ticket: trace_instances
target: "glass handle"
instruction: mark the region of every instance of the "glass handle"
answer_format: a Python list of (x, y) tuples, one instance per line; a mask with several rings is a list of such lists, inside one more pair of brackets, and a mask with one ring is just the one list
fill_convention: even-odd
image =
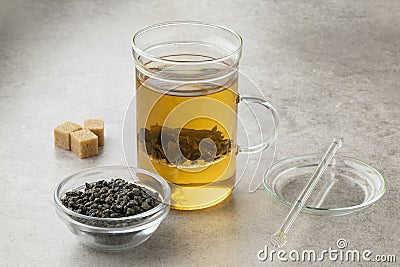
[(247, 102), (260, 105), (266, 108), (272, 115), (272, 116), (274, 123), (274, 129), (273, 134), (269, 136), (262, 141), (262, 143), (255, 145), (246, 147), (244, 146), (239, 146), (238, 149), (238, 153), (244, 153), (249, 154), (256, 153), (260, 152), (265, 149), (270, 145), (270, 143), (276, 140), (278, 133), (279, 122), (279, 118), (278, 114), (276, 110), (268, 101), (263, 98), (259, 97), (247, 96), (239, 96), (239, 103), (243, 102)]

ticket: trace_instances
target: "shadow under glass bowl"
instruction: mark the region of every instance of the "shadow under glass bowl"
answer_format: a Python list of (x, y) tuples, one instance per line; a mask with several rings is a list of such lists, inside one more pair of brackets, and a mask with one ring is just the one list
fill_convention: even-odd
[[(312, 192), (302, 211), (310, 214), (317, 215), (339, 216), (351, 213), (364, 208), (370, 205), (382, 197), (386, 189), (385, 181), (382, 175), (373, 167), (363, 162), (349, 157), (341, 156), (335, 156)], [(286, 205), (291, 206), (296, 199), (307, 182), (314, 172), (323, 156), (322, 154), (312, 154), (308, 155), (300, 156), (285, 159), (274, 164), (269, 171), (264, 174), (263, 184), (267, 192), (275, 198)]]
[[(76, 236), (79, 241), (88, 246), (97, 250), (108, 251), (117, 251), (129, 249), (139, 245), (150, 237), (158, 227), (163, 219), (168, 215), (170, 209), (169, 204), (171, 191), (168, 184), (162, 177), (147, 171), (137, 168), (122, 166), (104, 166), (87, 169), (76, 173), (64, 179), (56, 188), (54, 192), (54, 198), (57, 215), (66, 225), (71, 232)], [(110, 181), (113, 178), (121, 178), (139, 185), (153, 192), (157, 192), (162, 202), (157, 206), (145, 212), (128, 217), (114, 218), (100, 218), (82, 215), (71, 210), (64, 206), (61, 201), (66, 192), (73, 190), (83, 190), (85, 183), (89, 183), (104, 180)]]

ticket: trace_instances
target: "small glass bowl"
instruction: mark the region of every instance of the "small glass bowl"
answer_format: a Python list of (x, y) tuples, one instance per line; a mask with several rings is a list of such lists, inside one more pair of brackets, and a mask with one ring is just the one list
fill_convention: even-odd
[[(373, 167), (365, 163), (355, 159), (343, 156), (335, 156), (332, 161), (315, 187), (302, 211), (310, 214), (317, 215), (339, 216), (351, 213), (364, 208), (370, 205), (382, 197), (386, 188), (385, 181), (382, 175)], [(291, 206), (296, 199), (307, 182), (314, 172), (323, 156), (322, 154), (312, 154), (285, 159), (274, 164), (271, 168), (264, 176), (263, 184), (267, 192), (275, 198), (286, 205)]]
[[(67, 226), (70, 231), (76, 236), (79, 241), (88, 246), (97, 250), (108, 251), (117, 251), (129, 249), (139, 245), (146, 240), (152, 235), (169, 212), (169, 204), (171, 192), (169, 186), (165, 180), (157, 175), (141, 169), (123, 166), (104, 166), (87, 169), (74, 174), (64, 179), (56, 188), (54, 192), (54, 198), (57, 215)], [(121, 178), (135, 183), (157, 193), (161, 199), (161, 203), (154, 208), (145, 212), (128, 217), (114, 218), (98, 218), (79, 214), (69, 209), (62, 204), (61, 200), (65, 195), (66, 192), (74, 189), (78, 190), (83, 189), (86, 183), (94, 182), (100, 180), (110, 180), (113, 178)]]

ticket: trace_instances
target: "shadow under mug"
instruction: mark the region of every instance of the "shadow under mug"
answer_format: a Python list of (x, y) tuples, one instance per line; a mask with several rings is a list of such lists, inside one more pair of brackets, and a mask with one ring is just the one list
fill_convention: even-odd
[[(257, 153), (268, 147), (277, 137), (278, 115), (274, 107), (264, 98), (238, 95), (238, 67), (242, 49), (242, 39), (239, 34), (225, 27), (197, 22), (168, 22), (150, 26), (139, 31), (133, 37), (133, 54), (135, 62), (136, 80), (136, 122), (138, 167), (157, 173), (169, 182), (171, 189), (171, 208), (189, 210), (210, 207), (222, 201), (230, 195), (236, 180), (236, 158), (238, 153)], [(237, 145), (237, 118), (238, 104), (243, 103), (261, 105), (267, 112), (272, 114), (274, 131), (259, 144), (246, 147)]]

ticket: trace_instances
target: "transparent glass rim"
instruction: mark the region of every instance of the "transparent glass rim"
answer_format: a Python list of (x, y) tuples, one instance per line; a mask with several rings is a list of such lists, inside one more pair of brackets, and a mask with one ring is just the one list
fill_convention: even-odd
[[(101, 222), (106, 222), (113, 223), (145, 218), (152, 218), (151, 216), (165, 210), (169, 206), (170, 196), (170, 188), (168, 184), (164, 179), (157, 175), (148, 171), (138, 168), (121, 165), (115, 165), (111, 166), (101, 166), (90, 168), (85, 169), (75, 173), (65, 178), (59, 183), (54, 191), (53, 197), (57, 209), (61, 211), (65, 214), (81, 219), (96, 221)], [(126, 168), (130, 173), (131, 169), (135, 170), (150, 176), (159, 182), (162, 186), (165, 191), (162, 195), (163, 199), (161, 203), (157, 206), (145, 212), (131, 216), (115, 218), (101, 218), (84, 215), (80, 214), (69, 209), (62, 204), (59, 194), (64, 185), (71, 180), (87, 172), (105, 169), (111, 169), (114, 168)], [(103, 227), (88, 226), (90, 225), (83, 224), (83, 225), (94, 228), (101, 228)]]
[[(305, 205), (302, 209), (314, 212), (351, 212), (360, 209), (364, 208), (375, 202), (381, 198), (384, 194), (386, 190), (386, 181), (382, 174), (376, 169), (372, 166), (360, 160), (351, 157), (345, 156), (335, 156), (335, 158), (344, 159), (350, 160), (361, 164), (375, 171), (377, 175), (381, 180), (383, 184), (382, 190), (375, 196), (371, 199), (358, 205), (351, 206), (347, 207), (333, 208), (322, 208), (312, 207)], [(266, 181), (268, 179), (268, 175), (273, 168), (278, 165), (286, 161), (311, 157), (318, 157), (322, 158), (323, 154), (313, 153), (309, 154), (291, 157), (278, 161), (275, 163), (264, 173), (262, 183), (266, 191), (272, 196), (276, 199), (285, 204), (289, 206), (293, 206), (293, 203), (283, 198), (275, 193), (273, 189), (269, 188)]]
[[(231, 29), (224, 26), (206, 23), (198, 21), (169, 21), (148, 26), (142, 29), (135, 33), (132, 39), (132, 49), (137, 55), (142, 56), (153, 61), (167, 64), (182, 65), (198, 65), (214, 63), (223, 62), (236, 55), (241, 53), (243, 42), (242, 37), (235, 31)], [(209, 28), (224, 31), (229, 33), (237, 39), (239, 43), (235, 50), (234, 50), (228, 55), (213, 59), (208, 59), (196, 61), (179, 61), (167, 59), (164, 59), (146, 52), (138, 46), (136, 41), (143, 34), (149, 31), (159, 28), (174, 26), (179, 26), (181, 25), (189, 25)]]

